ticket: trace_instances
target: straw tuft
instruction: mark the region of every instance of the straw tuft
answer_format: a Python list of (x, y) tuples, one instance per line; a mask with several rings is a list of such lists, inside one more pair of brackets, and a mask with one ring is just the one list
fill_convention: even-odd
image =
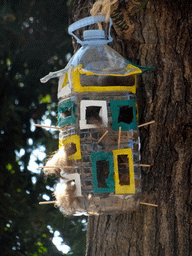
[[(43, 172), (47, 175), (55, 174), (57, 177), (61, 177), (61, 173), (60, 175), (61, 170), (65, 170), (65, 166), (67, 166), (67, 156), (66, 151), (64, 147), (62, 147), (58, 149), (53, 155), (49, 157), (45, 165), (45, 169), (44, 167)], [(46, 168), (46, 166), (53, 166), (53, 168)]]
[(61, 180), (60, 183), (58, 183), (54, 192), (54, 195), (56, 199), (56, 206), (64, 208), (65, 213), (68, 215), (74, 214), (73, 213), (79, 204), (79, 200), (77, 196), (76, 195), (76, 185), (74, 180), (64, 181), (66, 180)]

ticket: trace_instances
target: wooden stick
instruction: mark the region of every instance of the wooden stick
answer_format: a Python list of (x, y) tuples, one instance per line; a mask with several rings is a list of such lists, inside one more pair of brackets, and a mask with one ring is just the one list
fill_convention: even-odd
[(36, 124), (33, 124), (33, 126), (45, 128), (58, 129), (56, 130), (64, 129), (60, 127), (49, 126)]
[[(154, 207), (158, 207), (158, 205), (154, 204), (147, 203), (143, 202), (140, 202), (141, 205), (151, 206)], [(44, 202), (39, 202), (39, 204), (54, 204), (57, 202), (55, 201), (42, 201)]]
[(148, 122), (140, 125), (138, 125), (138, 128), (149, 125), (155, 123), (154, 119), (153, 121)]
[[(38, 168), (56, 168), (56, 166), (38, 166)], [(58, 166), (58, 168), (59, 168), (59, 167)]]
[[(40, 166), (37, 168), (62, 168), (59, 166)], [(63, 168), (74, 168), (74, 166), (63, 166)]]
[[(139, 164), (139, 166), (146, 167), (150, 167), (152, 165), (144, 164)], [(126, 163), (125, 163), (121, 163), (121, 165), (130, 165)]]
[(118, 149), (120, 149), (120, 145), (121, 133), (121, 127), (119, 127), (119, 131), (118, 140)]
[(147, 203), (143, 202), (140, 202), (141, 205), (151, 206), (154, 207), (158, 207), (158, 205), (154, 204)]
[(55, 201), (42, 201), (44, 202), (39, 202), (39, 204), (53, 204), (57, 202)]
[(98, 143), (107, 135), (108, 131), (108, 129), (101, 137), (98, 141), (97, 143)]
[(142, 167), (151, 167), (151, 165), (145, 164), (138, 164)]

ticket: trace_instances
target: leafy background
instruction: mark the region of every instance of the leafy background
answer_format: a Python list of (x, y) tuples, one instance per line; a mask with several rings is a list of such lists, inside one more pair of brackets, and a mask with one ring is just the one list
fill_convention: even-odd
[[(52, 205), (43, 206), (38, 204), (46, 197), (52, 199), (52, 191), (56, 180), (54, 176), (46, 179), (37, 167), (44, 159), (44, 154), (48, 155), (58, 148), (58, 132), (53, 132), (40, 128), (34, 128), (33, 123), (41, 123), (47, 119), (51, 119), (51, 125), (56, 125), (57, 119), (57, 80), (54, 79), (45, 84), (40, 84), (40, 78), (51, 72), (63, 68), (67, 63), (67, 58), (73, 51), (70, 37), (67, 32), (71, 2), (50, 0), (0, 0), (0, 98), (1, 102), (0, 107), (0, 255), (7, 256), (28, 255), (32, 256), (43, 255), (70, 255), (79, 256), (84, 255), (85, 247), (86, 217), (65, 217)], [(55, 247), (52, 240), (55, 231), (59, 231), (64, 243), (70, 247), (69, 253), (64, 254)]]

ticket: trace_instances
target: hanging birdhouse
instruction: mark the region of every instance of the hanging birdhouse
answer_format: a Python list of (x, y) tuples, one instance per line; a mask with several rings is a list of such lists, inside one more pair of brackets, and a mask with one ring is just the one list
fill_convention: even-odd
[(82, 41), (73, 34), (74, 30), (105, 20), (105, 16), (98, 16), (94, 17), (89, 17), (72, 24), (69, 28), (69, 33), (75, 37), (82, 46), (71, 59), (65, 69), (49, 74), (40, 81), (47, 82), (50, 78), (59, 77), (58, 94), (58, 124), (60, 128), (59, 141), (59, 149), (57, 153), (47, 161), (44, 172), (57, 174), (60, 178), (60, 182), (57, 186), (55, 191), (56, 203), (60, 208), (64, 214), (82, 214), (87, 213), (91, 214), (114, 213), (118, 213), (133, 210), (138, 206), (141, 193), (140, 152), (140, 142), (137, 121), (136, 89), (137, 83), (136, 76), (142, 72), (142, 70), (128, 61), (107, 45), (107, 43), (112, 41), (110, 34), (110, 30), (112, 23), (110, 18), (108, 39), (105, 39), (105, 34), (103, 30), (90, 30), (84, 31), (84, 38)]

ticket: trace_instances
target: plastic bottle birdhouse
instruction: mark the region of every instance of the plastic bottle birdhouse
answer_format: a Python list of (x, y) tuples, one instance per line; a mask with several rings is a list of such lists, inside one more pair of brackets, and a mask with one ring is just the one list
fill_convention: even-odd
[[(90, 214), (117, 213), (133, 210), (137, 207), (141, 193), (140, 152), (140, 142), (137, 121), (136, 86), (136, 78), (137, 74), (142, 73), (141, 69), (134, 65), (128, 61), (107, 45), (107, 43), (112, 41), (110, 34), (110, 30), (112, 23), (110, 19), (108, 39), (105, 38), (105, 34), (103, 30), (88, 30), (84, 31), (82, 41), (73, 34), (73, 31), (98, 22), (104, 22), (105, 16), (96, 16), (83, 19), (73, 24), (69, 28), (69, 34), (73, 35), (82, 46), (74, 55), (69, 62), (65, 69), (50, 74), (42, 79), (41, 82), (46, 82), (49, 78), (59, 77), (58, 94), (58, 124), (60, 128), (59, 141), (59, 150), (54, 159), (50, 159), (46, 164), (48, 172), (59, 174), (60, 178), (60, 182), (57, 186), (55, 191), (56, 203), (64, 214), (82, 214), (86, 213)], [(54, 164), (53, 169), (48, 167)]]

